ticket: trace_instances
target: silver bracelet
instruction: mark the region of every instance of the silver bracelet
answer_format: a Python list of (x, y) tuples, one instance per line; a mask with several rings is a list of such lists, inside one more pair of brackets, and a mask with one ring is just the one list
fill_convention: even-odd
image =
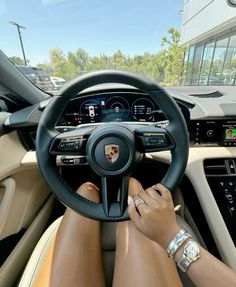
[(174, 257), (175, 254), (178, 250), (183, 244), (187, 239), (188, 239), (193, 237), (188, 233), (185, 234), (179, 239), (171, 250), (169, 255), (170, 257)]
[(171, 239), (168, 245), (167, 252), (169, 257), (170, 252), (173, 248), (176, 243), (176, 241), (184, 235), (187, 231), (183, 229), (181, 229), (174, 237), (172, 240)]
[(187, 239), (191, 238), (191, 236), (187, 231), (182, 229), (183, 230), (180, 230), (170, 242), (168, 246), (167, 251), (169, 257), (173, 257), (174, 255), (181, 246)]

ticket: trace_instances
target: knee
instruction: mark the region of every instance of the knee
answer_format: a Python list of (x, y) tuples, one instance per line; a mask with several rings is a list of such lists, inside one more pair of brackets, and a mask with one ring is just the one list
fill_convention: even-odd
[(99, 202), (99, 188), (98, 190), (97, 186), (90, 182), (85, 182), (87, 183), (83, 183), (76, 191), (77, 193), (86, 198), (93, 201), (98, 202)]

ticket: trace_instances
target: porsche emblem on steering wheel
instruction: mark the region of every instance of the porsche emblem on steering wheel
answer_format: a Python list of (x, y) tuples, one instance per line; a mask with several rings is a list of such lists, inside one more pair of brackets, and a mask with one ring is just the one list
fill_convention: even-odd
[(116, 162), (119, 156), (119, 145), (113, 144), (108, 144), (104, 146), (105, 156), (107, 160), (108, 161), (112, 163)]

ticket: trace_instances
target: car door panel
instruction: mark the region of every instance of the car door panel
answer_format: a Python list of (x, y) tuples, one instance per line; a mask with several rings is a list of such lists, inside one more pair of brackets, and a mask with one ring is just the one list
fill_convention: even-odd
[(43, 203), (49, 195), (49, 190), (41, 176), (37, 165), (26, 165), (21, 163), (22, 159), (27, 152), (23, 146), (16, 131), (15, 131), (0, 137), (0, 240), (1, 240), (12, 234), (19, 232), (23, 228), (28, 228), (30, 224), (39, 211)]

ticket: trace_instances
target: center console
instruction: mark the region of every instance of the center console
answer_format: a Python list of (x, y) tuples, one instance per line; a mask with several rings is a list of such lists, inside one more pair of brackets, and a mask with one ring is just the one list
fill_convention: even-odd
[[(210, 159), (204, 160), (204, 169), (207, 180), (218, 206), (227, 227), (235, 246), (236, 246), (236, 227), (235, 229), (236, 223), (236, 158), (219, 158), (217, 159)], [(228, 132), (227, 129), (229, 128), (225, 128), (225, 138)]]

